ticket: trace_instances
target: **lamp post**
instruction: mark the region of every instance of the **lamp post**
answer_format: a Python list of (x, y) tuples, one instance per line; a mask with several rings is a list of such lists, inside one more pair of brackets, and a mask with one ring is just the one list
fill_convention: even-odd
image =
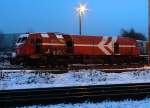
[(78, 8), (77, 6), (77, 9), (76, 9), (79, 15), (79, 34), (82, 35), (82, 21), (83, 23), (82, 19), (83, 20), (82, 17), (82, 16), (86, 13), (84, 12), (88, 10), (85, 4), (80, 4)]
[(150, 67), (150, 0), (148, 0), (148, 64)]

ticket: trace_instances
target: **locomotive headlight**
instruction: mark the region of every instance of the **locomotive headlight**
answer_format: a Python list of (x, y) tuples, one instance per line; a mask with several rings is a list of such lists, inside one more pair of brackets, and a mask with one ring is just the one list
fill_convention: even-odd
[(15, 58), (16, 56), (16, 52), (12, 52), (11, 55), (12, 58)]

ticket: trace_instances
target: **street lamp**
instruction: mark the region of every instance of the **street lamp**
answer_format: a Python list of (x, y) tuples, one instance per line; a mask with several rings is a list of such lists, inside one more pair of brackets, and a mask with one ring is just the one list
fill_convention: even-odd
[(150, 0), (148, 0), (148, 64), (150, 67)]
[(86, 4), (80, 4), (78, 8), (77, 6), (76, 12), (77, 11), (79, 15), (79, 33), (81, 36), (82, 32), (82, 17), (88, 9), (87, 8)]

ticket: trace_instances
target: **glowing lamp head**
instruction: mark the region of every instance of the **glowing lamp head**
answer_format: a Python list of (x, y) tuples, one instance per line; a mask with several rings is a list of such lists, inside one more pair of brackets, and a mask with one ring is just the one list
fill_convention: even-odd
[(79, 14), (80, 15), (84, 15), (87, 10), (88, 10), (86, 5), (84, 4), (80, 4), (78, 8), (76, 9)]

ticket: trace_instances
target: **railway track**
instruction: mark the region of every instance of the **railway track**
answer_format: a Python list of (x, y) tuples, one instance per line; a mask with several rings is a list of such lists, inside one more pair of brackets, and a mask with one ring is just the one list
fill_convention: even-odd
[(62, 67), (49, 68), (47, 67), (42, 66), (40, 67), (33, 67), (35, 68), (31, 67), (26, 68), (22, 67), (1, 67), (0, 70), (32, 70), (43, 71), (47, 71), (53, 73), (65, 73), (69, 71), (70, 70), (78, 70), (76, 71), (83, 69), (95, 69), (100, 71), (109, 72), (118, 72), (133, 71), (140, 70), (144, 70), (145, 64), (138, 64), (122, 65), (111, 65), (105, 64), (107, 65), (102, 65), (96, 64), (98, 65), (92, 64), (90, 65), (73, 65), (66, 68)]
[(66, 103), (72, 103), (88, 101), (98, 102), (106, 100), (113, 100), (132, 99), (142, 99), (148, 97), (150, 97), (150, 83), (136, 83), (132, 84), (123, 84), (105, 85), (85, 86), (69, 87), (65, 87), (47, 88), (31, 89), (11, 90), (0, 90), (0, 107), (17, 106), (31, 105), (40, 104), (49, 104)]

